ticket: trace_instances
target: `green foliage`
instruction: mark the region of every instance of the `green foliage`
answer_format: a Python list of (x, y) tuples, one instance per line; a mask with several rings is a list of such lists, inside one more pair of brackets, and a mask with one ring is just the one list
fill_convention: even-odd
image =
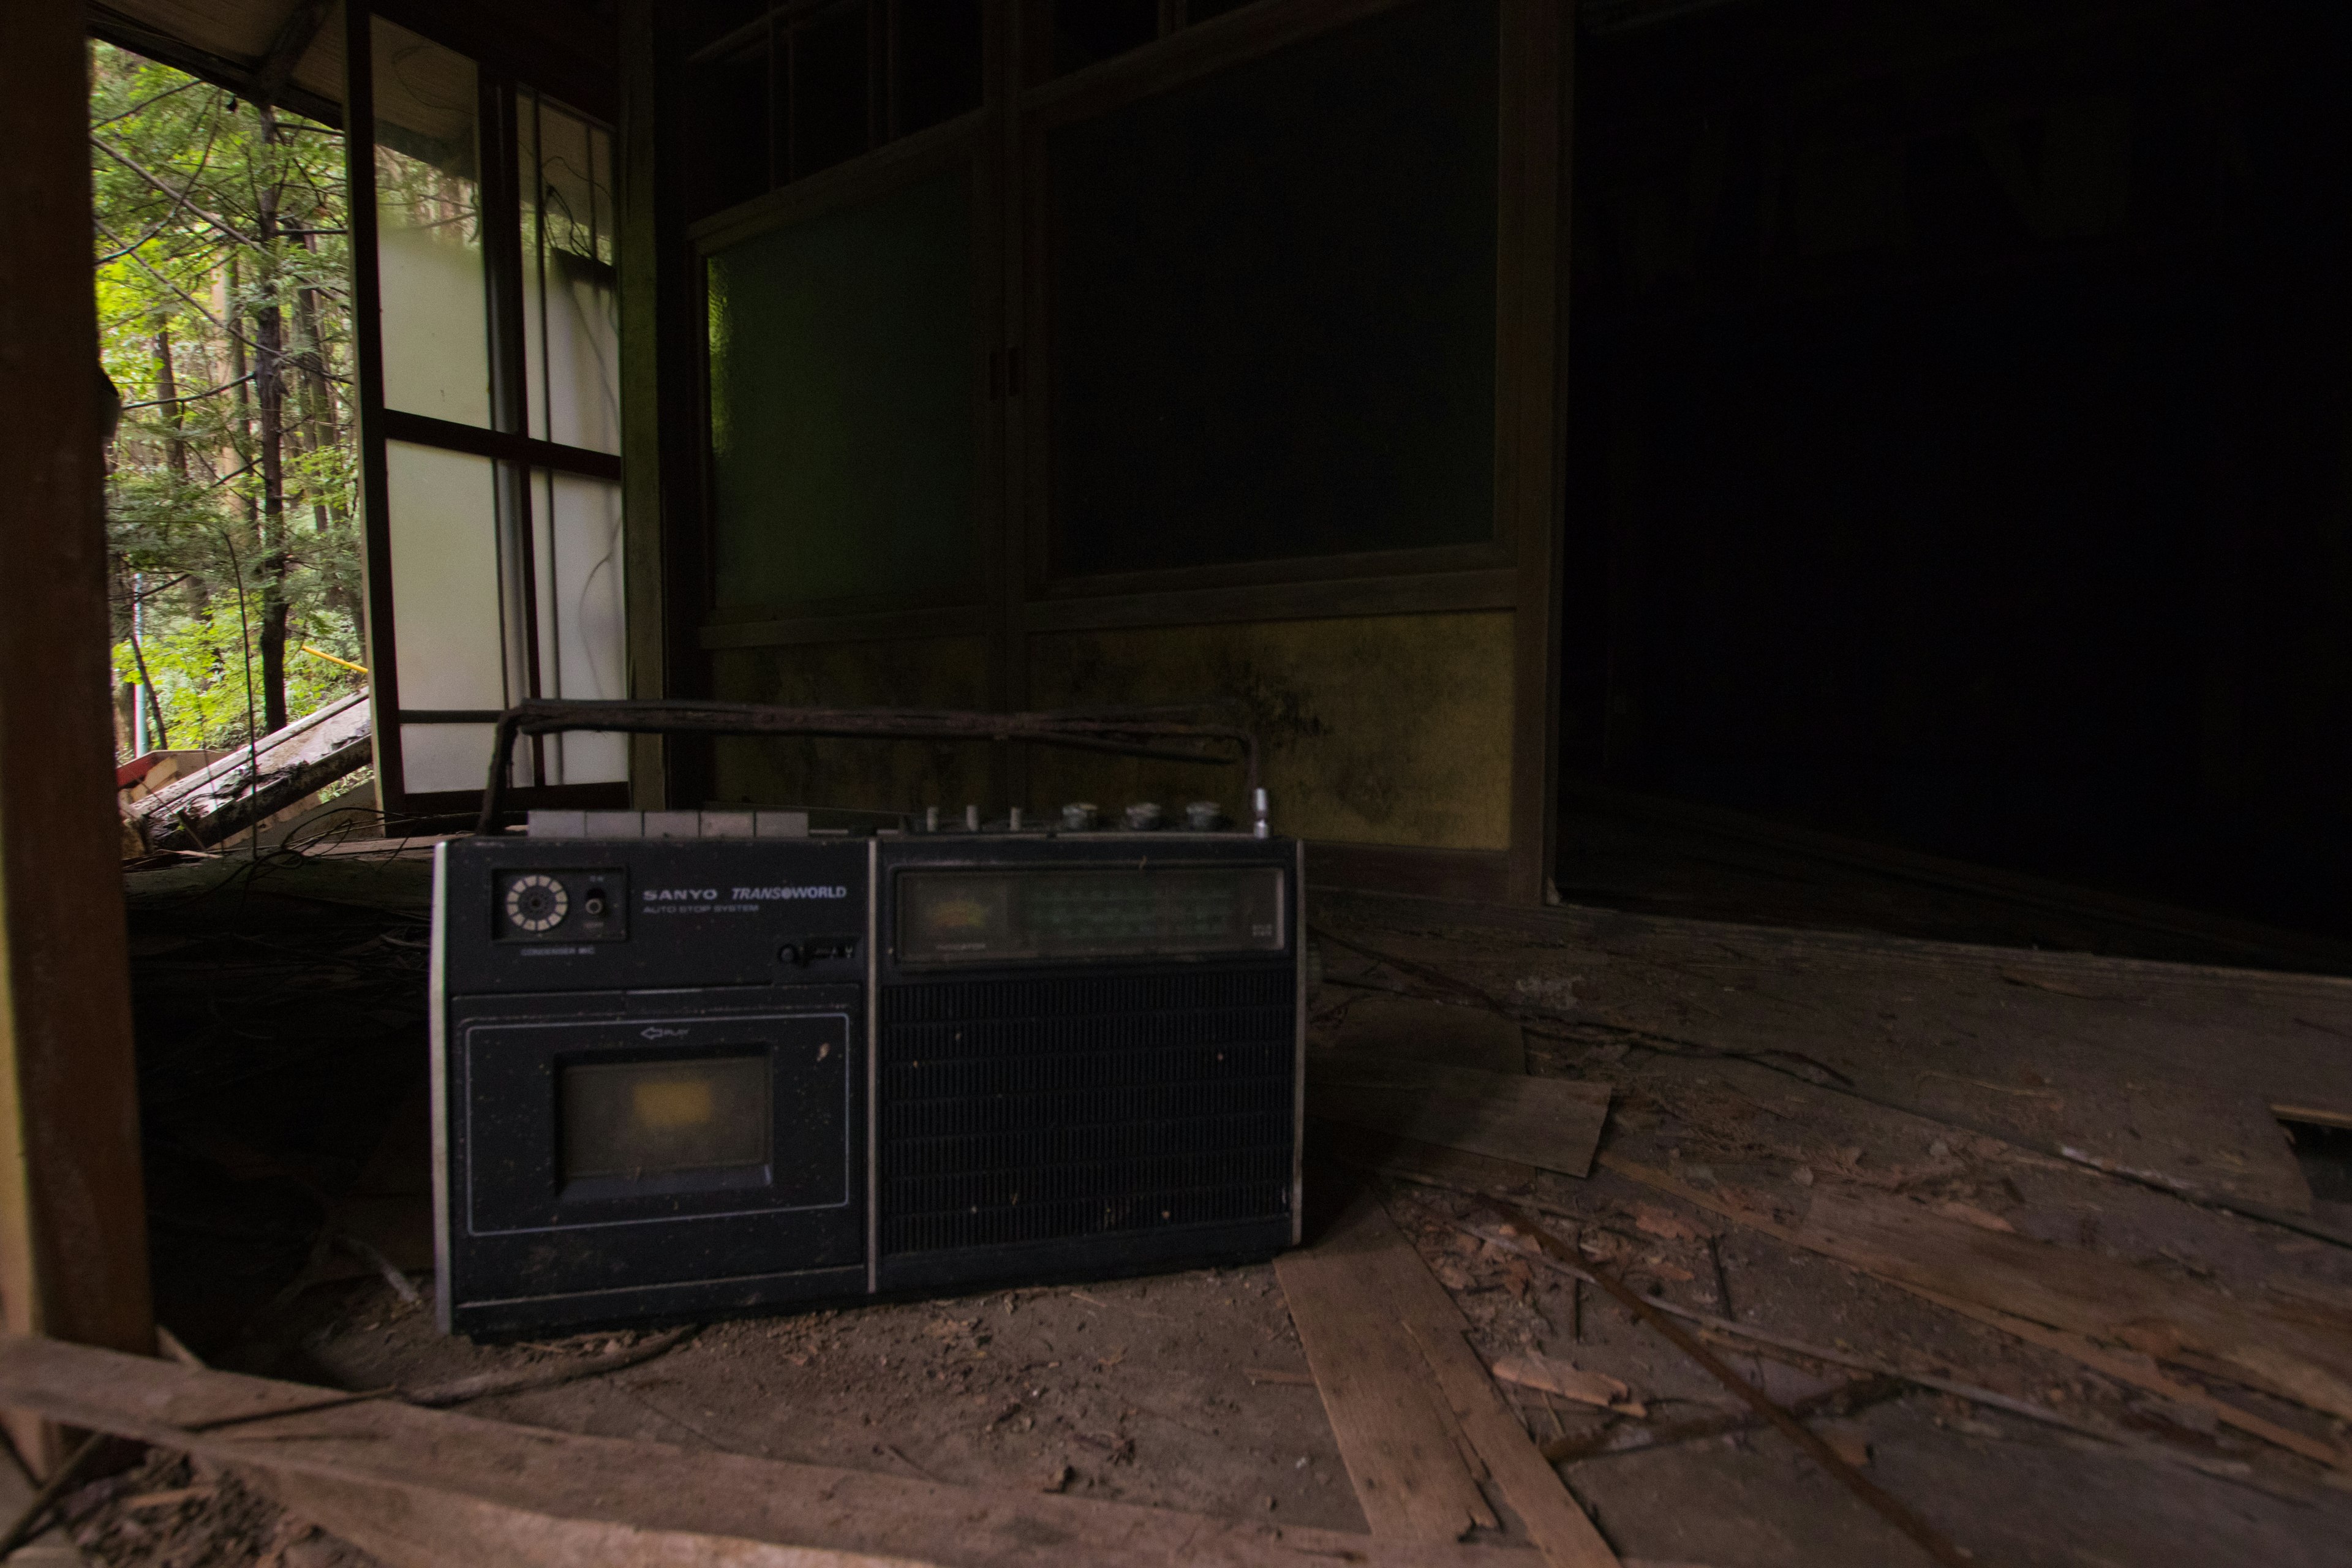
[[(272, 115), (170, 68), (102, 44), (93, 47), (90, 102), (95, 275), (103, 364), (126, 405), (110, 457), (109, 525), (114, 563), (118, 680), (137, 680), (142, 654), (173, 745), (236, 744), (267, 708), (259, 648), (274, 615), (284, 618), (286, 711), (294, 717), (349, 689), (361, 677), (299, 649), (305, 643), (348, 660), (363, 661), (342, 141), (335, 132), (284, 113)], [(265, 417), (275, 377), (280, 416), (274, 443)]]
[[(249, 699), (258, 711), (259, 651), (250, 638), (242, 638), (234, 598), (219, 615), (173, 616), (150, 628), (140, 641), (147, 673), (155, 687), (173, 747), (214, 748), (233, 746), (247, 740), (248, 693), (245, 682), (248, 658), (257, 688)], [(298, 715), (310, 712), (365, 683), (362, 679), (337, 665), (298, 651), (289, 658), (287, 671), (289, 710)], [(326, 626), (304, 625), (292, 627), (289, 647), (303, 642), (328, 648)], [(114, 649), (117, 670), (132, 673), (138, 666), (127, 638)]]

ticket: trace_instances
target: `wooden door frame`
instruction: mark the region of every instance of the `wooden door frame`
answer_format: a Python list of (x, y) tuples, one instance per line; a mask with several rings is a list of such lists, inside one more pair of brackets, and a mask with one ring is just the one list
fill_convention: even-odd
[[(10, 155), (0, 166), (0, 208), (10, 215), (0, 266), (0, 437), (13, 480), (0, 494), (0, 1316), (6, 1329), (145, 1355), (154, 1348), (118, 815), (112, 794), (113, 745), (99, 339), (92, 277), (87, 47), (80, 7), (31, 5), (0, 10), (0, 57), (9, 60), (0, 125)], [(59, 1429), (17, 1411), (1, 1417), (26, 1464), (45, 1475), (64, 1457)]]

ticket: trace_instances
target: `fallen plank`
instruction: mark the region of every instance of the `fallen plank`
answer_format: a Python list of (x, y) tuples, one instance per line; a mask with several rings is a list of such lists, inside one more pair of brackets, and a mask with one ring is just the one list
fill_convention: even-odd
[(1484, 1365), (1466, 1342), (1464, 1326), (1447, 1330), (1408, 1319), (1406, 1326), (1436, 1377), (1437, 1384), (1474, 1447), (1486, 1463), (1497, 1485), (1549, 1568), (1621, 1568), (1618, 1558), (1496, 1391)]
[(367, 693), (359, 691), (330, 704), (245, 747), (230, 752), (202, 771), (174, 783), (128, 808), (126, 816), (151, 849), (207, 847), (362, 767), (370, 760), (372, 711)]
[(1373, 1131), (1580, 1177), (1588, 1175), (1608, 1111), (1609, 1086), (1582, 1080), (1505, 1074), (1425, 1063), (1341, 1058), (1309, 1060), (1307, 1114)]
[(1277, 1258), (1276, 1272), (1361, 1509), (1375, 1538), (1428, 1542), (1454, 1542), (1475, 1525), (1497, 1523), (1460, 1451), (1454, 1422), (1431, 1388), (1426, 1365), (1383, 1293), (1369, 1280), (1382, 1249), (1407, 1247), (1374, 1201), (1363, 1197), (1313, 1247)]
[(898, 1477), (526, 1427), (214, 1371), (24, 1336), (0, 1336), (0, 1405), (188, 1453), (250, 1473), (273, 1496), (394, 1568), (577, 1568), (587, 1563), (662, 1564), (662, 1568), (866, 1568), (924, 1563), (944, 1568), (1016, 1568), (1048, 1560), (1059, 1564), (1200, 1564), (1213, 1568), (1325, 1568), (1335, 1560), (1376, 1568), (1539, 1568), (1535, 1552), (1287, 1528), (1036, 1492), (962, 1488)]
[(1528, 1190), (1538, 1173), (1533, 1165), (1498, 1160), (1316, 1117), (1310, 1120), (1310, 1157), (1324, 1155), (1353, 1168), (1374, 1170), (1406, 1179), (1478, 1190), (1499, 1189)]
[[(2352, 1472), (2352, 1453), (2280, 1425), (2162, 1373), (2150, 1357), (2120, 1353), (2097, 1344), (2089, 1335), (1990, 1306), (1977, 1299), (1981, 1289), (1956, 1296), (1909, 1279), (1888, 1259), (1840, 1256), (1833, 1239), (1802, 1227), (1790, 1226), (1656, 1169), (1606, 1152), (1598, 1158), (1604, 1167), (1788, 1243), (1828, 1255), (1933, 1302), (2070, 1357), (2106, 1375), (2201, 1410), (2250, 1435), (2340, 1470)], [(1961, 1226), (1976, 1235), (1990, 1234)]]
[(1441, 1437), (1462, 1432), (1552, 1568), (1614, 1568), (1619, 1560), (1528, 1436), (1463, 1336), (1469, 1326), (1452, 1299), (1374, 1198), (1365, 1195), (1312, 1248), (1278, 1259), (1277, 1269), (1348, 1467), (1377, 1539), (1384, 1530), (1463, 1530), (1477, 1487), (1465, 1466), (1444, 1466)]

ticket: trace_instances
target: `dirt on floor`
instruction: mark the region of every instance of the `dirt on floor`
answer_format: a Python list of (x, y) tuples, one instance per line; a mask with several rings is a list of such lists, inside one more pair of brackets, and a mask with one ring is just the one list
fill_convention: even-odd
[(68, 1533), (88, 1562), (112, 1568), (378, 1568), (375, 1560), (288, 1513), (232, 1473), (158, 1449), (135, 1467), (72, 1493), (63, 1508)]
[[(2352, 1075), (2294, 1032), (2352, 1031), (2352, 991), (2177, 986), (2153, 968), (2074, 972), (1919, 945), (1797, 947), (1748, 930), (1612, 918), (1548, 931), (1478, 922), (1406, 900), (1326, 905), (1328, 979), (1316, 1002), (1315, 1050), (1396, 1049), (1396, 1002), (1418, 1006), (1428, 1054), (1491, 1059), (1515, 1027), (1528, 1070), (1610, 1085), (1606, 1150), (1765, 1212), (1798, 1215), (1822, 1192), (1860, 1193), (2272, 1302), (2352, 1336), (2352, 1248), (2322, 1205), (2278, 1211), (2230, 1190), (2294, 1198), (2295, 1167), (2252, 1110), (2269, 1072), (2352, 1095)], [(1357, 1531), (1365, 1525), (1270, 1265), (713, 1322), (633, 1365), (467, 1404), (467, 1413), (547, 1428)], [(642, 1331), (479, 1346), (434, 1331), (411, 1227), (386, 1221), (363, 1247), (325, 1243), (360, 1194), (385, 1213), (414, 1209), (422, 1030), (394, 971), (410, 961), (415, 906), (392, 898), (371, 930), (349, 888), (288, 874), (239, 891), (236, 922), (203, 915), (218, 890), (133, 917), (147, 954), (190, 965), (142, 992), (142, 1029), (205, 1033), (155, 1044), (159, 1293), (165, 1319), (215, 1365), (345, 1388), (419, 1387), (483, 1372), (609, 1368)], [(1716, 1349), (1978, 1561), (2028, 1568), (2336, 1563), (2352, 1532), (2352, 1482), (2307, 1459), (1609, 1170), (1521, 1179), (1514, 1195), (1582, 1259), (1658, 1300), (1831, 1352), (1832, 1360), (1709, 1330)], [(1319, 1128), (1310, 1139), (1310, 1227), (1370, 1184), (1465, 1311), (1488, 1361), (1532, 1352), (1624, 1384), (1613, 1409), (1503, 1384), (1536, 1440), (1577, 1444), (1560, 1474), (1625, 1556), (1725, 1568), (1874, 1568), (1916, 1555), (1881, 1519), (1621, 1303), (1516, 1249), (1468, 1193), (1332, 1160)], [(160, 1456), (71, 1500), (84, 1548), (107, 1563), (356, 1563), (236, 1482)], [(2170, 1367), (2225, 1400), (2325, 1443), (2352, 1440), (2344, 1425), (2272, 1394)], [(2070, 1426), (1843, 1364), (1859, 1360), (2068, 1416)], [(2082, 1144), (2145, 1150), (2133, 1173), (2095, 1169)], [(260, 926), (245, 963), (282, 967), (237, 980), (227, 942)], [(275, 1001), (259, 1016), (217, 1005), (266, 982)], [(382, 1028), (327, 1034), (339, 1006)], [(247, 1046), (270, 1073), (235, 1070)]]

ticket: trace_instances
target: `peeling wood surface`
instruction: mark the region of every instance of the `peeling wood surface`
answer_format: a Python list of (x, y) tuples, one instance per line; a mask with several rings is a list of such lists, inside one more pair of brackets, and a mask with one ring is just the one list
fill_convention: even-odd
[(1999, 1234), (1901, 1202), (1823, 1191), (1797, 1233), (1800, 1243), (1895, 1280), (2137, 1349), (2159, 1360), (2178, 1360), (2184, 1350), (2221, 1362), (2238, 1381), (2284, 1394), (2326, 1414), (2352, 1420), (2352, 1333), (2328, 1333), (2312, 1322), (2189, 1282), (2161, 1280), (2129, 1265), (2080, 1250), (2066, 1252), (2029, 1237)]

